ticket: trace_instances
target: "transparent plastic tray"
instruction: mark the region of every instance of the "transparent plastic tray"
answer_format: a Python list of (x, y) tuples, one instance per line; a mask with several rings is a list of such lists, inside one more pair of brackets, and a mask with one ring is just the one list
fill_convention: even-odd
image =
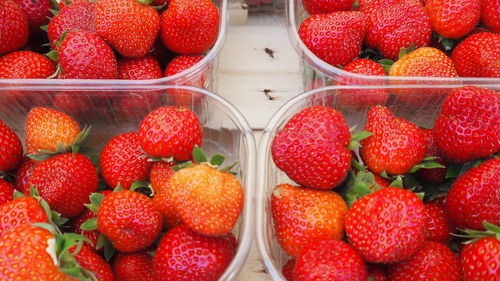
[[(142, 119), (150, 112), (160, 106), (180, 104), (192, 108), (198, 116), (203, 126), (203, 141), (202, 148), (210, 155), (217, 153), (225, 154), (227, 163), (234, 161), (239, 162), (234, 169), (244, 188), (245, 195), (244, 208), (237, 224), (233, 231), (238, 240), (238, 247), (236, 255), (228, 268), (220, 280), (234, 280), (240, 272), (249, 253), (253, 241), (255, 213), (254, 199), (256, 148), (252, 131), (248, 123), (238, 110), (223, 98), (206, 90), (182, 86), (172, 86), (114, 85), (110, 87), (103, 85), (96, 86), (91, 84), (74, 86), (62, 85), (52, 85), (48, 88), (39, 84), (25, 85), (5, 85), (0, 88), (0, 119), (15, 131), (20, 138), (24, 141), (26, 115), (32, 107), (40, 106), (53, 107), (54, 100), (60, 95), (64, 97), (66, 103), (75, 103), (82, 106), (81, 110), (70, 113), (82, 126), (86, 124), (92, 125), (91, 135), (87, 144), (91, 149), (86, 155), (100, 152), (107, 142), (116, 135), (126, 132), (136, 131)], [(116, 100), (127, 99), (132, 97), (137, 101), (145, 100), (152, 103), (143, 102), (141, 108), (134, 110), (116, 107)], [(182, 95), (182, 99), (178, 99), (178, 94)]]
[[(288, 102), (275, 113), (264, 130), (259, 146), (259, 153), (257, 163), (258, 170), (257, 197), (257, 244), (265, 266), (266, 270), (273, 280), (286, 281), (281, 272), (282, 266), (287, 262), (289, 258), (279, 245), (275, 235), (271, 207), (271, 194), (276, 185), (286, 183), (293, 183), (285, 174), (275, 166), (271, 153), (271, 146), (275, 135), (294, 114), (307, 107), (320, 105), (333, 107), (341, 112), (350, 127), (356, 125), (357, 130), (362, 130), (366, 122), (366, 116), (371, 106), (343, 106), (339, 105), (343, 95), (350, 95), (354, 94), (362, 96), (371, 91), (384, 89), (391, 93), (388, 102), (384, 105), (391, 109), (396, 116), (405, 118), (419, 126), (427, 128), (432, 128), (436, 117), (446, 94), (453, 88), (461, 87), (457, 85), (418, 85), (398, 86), (390, 85), (388, 86), (333, 86), (311, 90), (295, 97)], [(419, 96), (417, 105), (410, 106), (398, 99), (398, 95), (405, 95), (409, 97)], [(480, 86), (499, 92), (500, 84)], [(425, 100), (418, 95), (433, 93)]]

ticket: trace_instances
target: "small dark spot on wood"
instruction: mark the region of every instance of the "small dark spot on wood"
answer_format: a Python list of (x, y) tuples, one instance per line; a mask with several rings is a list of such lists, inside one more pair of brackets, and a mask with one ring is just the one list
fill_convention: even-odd
[(270, 100), (274, 100), (274, 98), (268, 93), (270, 93), (273, 91), (269, 89), (264, 89), (263, 92), (269, 101)]
[(264, 49), (267, 54), (272, 58), (274, 58), (274, 55), (275, 51), (269, 48), (266, 48)]

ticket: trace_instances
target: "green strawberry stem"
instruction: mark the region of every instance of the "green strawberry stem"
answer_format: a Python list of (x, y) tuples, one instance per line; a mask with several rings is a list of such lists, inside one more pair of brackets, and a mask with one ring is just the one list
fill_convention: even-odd
[[(373, 133), (366, 131), (361, 131), (352, 134), (350, 142), (347, 148), (350, 150), (358, 149), (360, 146), (359, 140), (360, 141), (369, 137), (372, 135), (373, 135)], [(353, 130), (354, 127), (350, 129)]]
[(445, 166), (434, 160), (440, 157), (430, 156), (425, 158), (424, 158), (422, 162), (414, 166), (410, 169), (408, 173), (414, 173), (421, 169), (425, 169), (442, 168), (446, 168)]
[(105, 260), (109, 262), (114, 255), (116, 254), (116, 250), (112, 245), (111, 241), (106, 237), (102, 234), (100, 234), (98, 240), (96, 247), (98, 249), (104, 249), (104, 256)]
[[(29, 196), (37, 200), (40, 205), (40, 206), (44, 211), (48, 219), (49, 224), (53, 225), (54, 228), (58, 231), (60, 231), (58, 227), (64, 225), (68, 220), (68, 219), (64, 217), (59, 213), (53, 210), (51, 210), (49, 204), (43, 199), (39, 193), (39, 192), (34, 186), (30, 186), (30, 191)], [(26, 197), (26, 195), (16, 190), (15, 189), (13, 196), (14, 200), (15, 199), (23, 197)]]
[(175, 171), (179, 171), (180, 169), (197, 166), (195, 165), (200, 164), (206, 165), (212, 168), (217, 169), (224, 172), (230, 172), (231, 169), (235, 167), (237, 163), (236, 161), (227, 166), (221, 168), (221, 167), (225, 160), (225, 156), (218, 154), (213, 155), (209, 161), (204, 151), (200, 147), (196, 145), (193, 150), (192, 156), (194, 163), (192, 161), (188, 161), (180, 164), (171, 168)]
[(497, 239), (498, 240), (500, 240), (500, 226), (495, 225), (484, 220), (483, 225), (486, 230), (484, 231), (470, 229), (462, 230), (461, 231), (466, 234), (451, 234), (458, 237), (467, 238), (469, 238), (469, 240), (464, 242), (464, 244), (469, 244), (475, 242), (480, 239), (486, 237), (493, 237)]
[(153, 3), (153, 0), (136, 0), (138, 3), (146, 5), (151, 5), (149, 4)]

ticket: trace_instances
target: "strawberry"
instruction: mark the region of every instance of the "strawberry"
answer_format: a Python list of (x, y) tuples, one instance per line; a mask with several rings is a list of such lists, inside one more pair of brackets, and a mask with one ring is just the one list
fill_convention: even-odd
[(407, 173), (411, 168), (419, 163), (424, 159), (426, 152), (426, 145), (424, 137), (420, 129), (410, 122), (402, 118), (395, 117), (389, 108), (382, 106), (376, 106), (371, 108), (368, 114), (368, 120), (364, 129), (374, 134), (365, 139), (361, 140), (360, 154), (364, 162), (373, 173), (380, 174), (385, 171), (389, 174), (395, 175)]
[(478, 280), (491, 281), (498, 281), (500, 274), (500, 240), (495, 237), (484, 237), (466, 246), (462, 251), (460, 255), (460, 261), (464, 278), (465, 281), (474, 281)]
[(349, 11), (350, 12), (337, 12), (326, 14), (318, 14), (309, 17), (301, 23), (298, 32), (301, 39), (309, 50), (322, 60), (334, 66), (345, 65), (360, 55), (363, 40), (366, 28), (366, 19), (362, 13)]
[(21, 7), (13, 0), (2, 0), (0, 3), (0, 24), (0, 40), (3, 44), (0, 44), (0, 55), (20, 49), (27, 43), (29, 34), (28, 17)]
[(353, 6), (355, 0), (343, 0), (339, 1), (325, 0), (303, 0), (302, 3), (305, 9), (310, 15), (322, 13), (329, 13), (339, 11), (350, 11)]
[(438, 147), (446, 160), (455, 163), (464, 163), (471, 160), (483, 158), (500, 151), (500, 132), (498, 129), (500, 126), (499, 120), (500, 112), (500, 96), (493, 91), (472, 86), (468, 86), (452, 90), (450, 94), (445, 99), (435, 123), (434, 129), (434, 134)]
[(52, 9), (52, 4), (50, 0), (14, 0), (23, 10), (27, 16), (30, 29), (30, 32), (35, 33), (41, 33), (40, 27), (49, 23), (49, 20), (52, 15), (50, 9)]
[[(167, 65), (164, 74), (165, 77), (167, 77), (175, 75), (193, 67), (203, 59), (203, 56), (195, 55), (181, 55), (172, 59)], [(177, 89), (168, 89), (168, 93), (173, 96), (173, 100), (176, 105), (180, 105), (188, 107), (192, 106), (194, 104), (199, 104), (201, 100), (201, 96), (195, 96), (192, 91)], [(188, 81), (182, 81), (181, 85), (203, 88), (209, 74), (208, 69), (204, 69), (201, 73), (196, 74), (193, 78)], [(179, 80), (186, 80), (181, 78)]]
[(153, 269), (154, 275), (157, 281), (189, 281), (194, 280), (217, 281), (229, 265), (235, 254), (235, 250), (236, 246), (234, 237), (230, 233), (215, 237), (205, 236), (195, 232), (184, 225), (180, 225), (168, 232), (161, 240), (153, 259)]
[(60, 0), (58, 4), (59, 11), (63, 9), (64, 7), (69, 6), (75, 4), (80, 4), (82, 3), (93, 2), (89, 0)]
[(427, 47), (422, 47), (403, 56), (392, 65), (389, 72), (389, 76), (407, 76), (430, 77), (459, 77), (451, 59), (446, 56), (443, 52), (435, 48)]
[(500, 225), (500, 198), (497, 193), (500, 187), (500, 183), (498, 179), (500, 176), (500, 158), (493, 158), (476, 167), (469, 170), (454, 182), (446, 198), (446, 213), (451, 223), (459, 228), (483, 229), (483, 221), (487, 221), (496, 225)]
[(394, 281), (429, 281), (433, 280), (448, 281), (461, 281), (459, 260), (455, 254), (446, 246), (440, 243), (430, 241), (426, 241), (421, 248), (410, 258), (400, 263), (389, 266), (389, 280)]
[(175, 164), (172, 162), (167, 162), (162, 161), (155, 163), (150, 172), (150, 178), (151, 186), (153, 190), (153, 203), (156, 208), (161, 214), (163, 218), (163, 229), (170, 229), (176, 226), (181, 223), (181, 221), (176, 209), (175, 208), (174, 203), (168, 191), (168, 184), (170, 179), (175, 172), (172, 168)]
[(442, 243), (447, 244), (451, 239), (451, 234), (454, 230), (449, 223), (445, 213), (445, 209), (437, 203), (432, 202), (425, 204), (425, 211), (426, 231), (428, 240)]
[(442, 36), (447, 38), (458, 39), (469, 34), (478, 23), (480, 18), (480, 14), (481, 0), (426, 0), (425, 9), (430, 21), (433, 30)]
[(50, 59), (40, 54), (29, 51), (16, 51), (0, 57), (0, 78), (13, 79), (45, 79), (52, 75), (55, 71), (54, 65)]
[(358, 281), (367, 280), (368, 275), (366, 267), (362, 259), (352, 246), (340, 240), (332, 239), (313, 242), (297, 259), (294, 269), (294, 280), (298, 281), (321, 280), (341, 281), (344, 280)]
[(216, 42), (219, 30), (219, 16), (217, 8), (213, 2), (209, 0), (172, 0), (167, 9), (161, 15), (161, 38), (165, 46), (170, 50), (176, 53), (190, 55), (201, 54), (209, 50)]
[(296, 260), (292, 258), (288, 260), (288, 261), (282, 268), (282, 275), (285, 277), (286, 281), (294, 281), (293, 272), (296, 261)]
[(153, 7), (148, 5), (152, 1), (148, 0), (97, 0), (94, 16), (94, 19), (98, 35), (111, 45), (115, 50), (123, 56), (137, 58), (145, 56), (152, 47), (160, 28), (160, 17), (157, 11)]
[(368, 25), (366, 34), (365, 43), (368, 47), (378, 49), (385, 58), (393, 60), (397, 59), (401, 48), (408, 48), (413, 44), (417, 49), (430, 43), (431, 35), (431, 26), (429, 20), (421, 3), (417, 0), (404, 0), (382, 1), (370, 1), (361, 11), (367, 15), (368, 19)]
[(13, 200), (14, 188), (14, 186), (10, 183), (2, 179), (0, 179), (0, 206), (4, 204)]
[(314, 106), (302, 110), (291, 118), (273, 140), (271, 149), (274, 162), (278, 168), (284, 171), (290, 179), (303, 186), (324, 190), (333, 188), (343, 182), (346, 177), (350, 164), (350, 155), (348, 147), (351, 137), (348, 126), (341, 113), (331, 108), (323, 106)]
[(159, 93), (158, 91), (141, 91), (137, 92), (131, 92), (123, 94), (124, 95), (113, 96), (112, 100), (113, 102), (112, 108), (114, 113), (123, 121), (128, 120), (134, 120), (134, 123), (139, 122), (148, 114), (160, 104), (162, 103), (162, 99), (164, 96), (163, 92)]
[(119, 60), (118, 65), (118, 79), (134, 80), (138, 80), (157, 79), (162, 77), (162, 71), (159, 63), (154, 58), (150, 56), (139, 58), (123, 58)]
[(132, 253), (118, 253), (114, 258), (112, 266), (113, 270), (116, 280), (123, 281), (154, 281), (153, 268), (153, 259), (150, 255), (145, 252), (134, 252)]
[(202, 142), (202, 128), (199, 120), (196, 114), (188, 108), (182, 107), (164, 106), (156, 109), (144, 118), (139, 127), (139, 139), (141, 147), (147, 154), (158, 157), (172, 157), (178, 161), (185, 161), (191, 159), (191, 152), (196, 145), (200, 146)]
[(119, 184), (125, 189), (130, 189), (131, 185), (136, 181), (146, 181), (149, 177), (149, 171), (154, 163), (143, 157), (144, 152), (140, 149), (138, 133), (134, 132), (130, 132), (116, 136), (106, 144), (100, 155), (99, 166), (103, 177), (108, 186), (114, 188)]
[(500, 1), (496, 0), (482, 0), (481, 7), (481, 23), (488, 29), (494, 32), (499, 33), (500, 31)]
[[(180, 55), (171, 60), (168, 64), (165, 70), (164, 76), (166, 77), (175, 75), (176, 74), (180, 73), (192, 67), (202, 60), (204, 56), (196, 55)], [(203, 81), (201, 80), (199, 85), (203, 85)], [(192, 86), (198, 86), (198, 84), (196, 84)]]
[(62, 79), (116, 79), (118, 75), (117, 61), (115, 55), (110, 47), (99, 37), (95, 34), (85, 31), (70, 32), (64, 39), (58, 51), (58, 57), (61, 68)]
[[(84, 245), (83, 245), (78, 253), (74, 257), (80, 266), (95, 274), (98, 281), (113, 281), (115, 280), (113, 272), (110, 265), (98, 254), (96, 253), (90, 248)], [(76, 249), (75, 247), (69, 249), (70, 253), (74, 253)]]
[[(441, 158), (442, 154), (439, 149), (435, 140), (434, 133), (432, 129), (421, 129), (426, 143), (426, 157), (434, 156), (435, 157), (441, 157), (435, 160), (435, 161), (444, 166), (449, 166), (449, 164)], [(428, 183), (440, 183), (445, 181), (446, 168), (435, 168), (431, 169), (422, 169), (417, 172), (418, 178)]]
[[(68, 6), (60, 7), (59, 12), (53, 17), (48, 25), (47, 32), (53, 50), (58, 48), (56, 42), (62, 40), (62, 36), (65, 32), (68, 33), (78, 31), (86, 31), (92, 33), (96, 33), (93, 17), (95, 6), (94, 2), (82, 1)], [(64, 0), (60, 2), (65, 4)]]
[(287, 254), (293, 257), (298, 257), (311, 243), (326, 239), (343, 239), (344, 220), (347, 210), (346, 202), (336, 192), (313, 190), (297, 187), (288, 184), (284, 184), (276, 187), (273, 192), (271, 200), (274, 225), (278, 242)]
[(30, 158), (28, 157), (24, 157), (19, 165), (14, 172), (15, 174), (16, 182), (15, 180), (15, 185), (16, 189), (25, 194), (28, 193), (30, 188), (29, 183), (33, 169), (34, 166), (36, 162)]
[(368, 274), (368, 280), (373, 281), (388, 281), (386, 274), (381, 267), (373, 265), (369, 265), (367, 266)]
[(74, 154), (70, 153), (66, 153), (46, 159), (35, 166), (31, 177), (29, 183), (35, 187), (40, 193), (41, 197), (45, 199), (52, 209), (60, 213), (65, 217), (72, 218), (80, 214), (85, 208), (84, 204), (89, 202), (88, 198), (91, 193), (96, 191), (98, 187), (98, 178), (96, 170), (91, 161), (83, 155), (79, 153)]
[(36, 223), (47, 223), (48, 219), (46, 211), (42, 207), (37, 199), (30, 197), (23, 197), (25, 196), (14, 199), (11, 201), (0, 206), (0, 217), (2, 218), (0, 221), (0, 237), (4, 236), (8, 232), (18, 227), (25, 225), (30, 225)]
[(458, 74), (463, 77), (489, 77), (500, 78), (500, 66), (497, 64), (500, 59), (500, 53), (496, 50), (500, 44), (500, 34), (485, 32), (471, 35), (457, 45), (453, 51), (451, 57), (456, 67)]
[(356, 249), (366, 262), (387, 263), (395, 263), (400, 262), (412, 256), (420, 247), (425, 239), (425, 210), (424, 205), (420, 199), (414, 194), (409, 191), (398, 188), (391, 187), (381, 189), (356, 201), (347, 212), (345, 223), (346, 232), (350, 242)]
[(0, 172), (8, 172), (16, 168), (21, 161), (23, 153), (23, 148), (21, 142), (19, 138), (14, 131), (1, 120), (0, 121)]

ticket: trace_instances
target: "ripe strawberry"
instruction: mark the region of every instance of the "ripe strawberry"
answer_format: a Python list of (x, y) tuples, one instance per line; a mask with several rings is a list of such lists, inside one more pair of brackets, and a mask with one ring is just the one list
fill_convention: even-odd
[[(442, 154), (438, 147), (435, 139), (433, 130), (429, 129), (421, 129), (426, 143), (426, 157), (432, 156), (437, 157), (441, 157), (435, 160), (435, 161), (444, 166), (450, 165), (442, 158)], [(445, 181), (445, 177), (447, 168), (434, 168), (432, 169), (420, 169), (417, 173), (418, 178), (428, 183), (440, 183)]]
[(2, 179), (0, 179), (0, 206), (4, 204), (13, 200), (14, 188), (14, 186), (10, 183)]
[(55, 67), (51, 60), (44, 56), (30, 51), (16, 51), (0, 57), (0, 78), (13, 79), (45, 79), (52, 75), (55, 71)]
[(145, 56), (151, 48), (158, 34), (160, 26), (160, 17), (158, 13), (152, 6), (148, 5), (151, 1), (145, 0), (138, 1), (134, 0), (97, 0), (94, 16), (94, 19), (98, 35), (111, 45), (115, 50), (123, 56), (137, 58)]
[(463, 77), (489, 77), (500, 78), (500, 66), (497, 64), (500, 59), (500, 52), (496, 51), (500, 43), (500, 34), (485, 32), (471, 35), (457, 45), (453, 51), (451, 57), (456, 67), (458, 74)]
[(366, 262), (387, 263), (395, 263), (400, 262), (412, 256), (420, 247), (424, 241), (426, 236), (425, 231), (425, 213), (424, 204), (415, 194), (403, 189), (390, 187), (381, 189), (356, 201), (347, 212), (345, 223), (346, 232), (350, 242), (356, 249)]
[[(164, 74), (165, 77), (173, 76), (186, 70), (191, 68), (203, 59), (203, 56), (195, 55), (181, 55), (172, 59), (167, 65)], [(173, 96), (172, 98), (176, 105), (180, 105), (188, 107), (192, 106), (194, 104), (199, 104), (201, 101), (201, 97), (193, 95), (192, 91), (183, 90), (179, 89), (169, 89), (168, 93)], [(193, 78), (188, 81), (182, 81), (182, 85), (203, 88), (209, 74), (208, 69), (204, 69), (201, 73), (196, 74)], [(180, 80), (186, 80), (184, 79), (180, 79), (179, 82), (181, 82)]]
[(21, 161), (23, 153), (23, 148), (20, 140), (16, 133), (1, 120), (0, 121), (0, 172), (8, 172), (16, 168)]
[(340, 240), (333, 239), (329, 239), (312, 243), (297, 259), (294, 269), (294, 280), (298, 281), (321, 280), (341, 281), (346, 280), (356, 281), (367, 280), (368, 275), (366, 267), (362, 259), (352, 246)]
[(500, 132), (498, 129), (500, 126), (499, 115), (500, 117), (500, 96), (493, 91), (472, 86), (468, 86), (452, 90), (450, 94), (445, 99), (435, 123), (434, 129), (434, 134), (437, 144), (445, 159), (454, 163), (464, 163), (471, 160), (483, 158), (500, 151)]
[(384, 57), (393, 60), (397, 59), (401, 48), (409, 48), (412, 43), (417, 49), (430, 43), (431, 35), (431, 27), (430, 22), (421, 3), (417, 0), (397, 0), (393, 1), (370, 1), (361, 11), (366, 14), (369, 20), (366, 34), (365, 43), (368, 47), (378, 49)]
[(154, 281), (153, 268), (153, 259), (150, 255), (145, 252), (134, 252), (132, 253), (118, 253), (114, 258), (112, 266), (113, 270), (116, 280), (123, 281)]
[(350, 153), (347, 147), (351, 138), (348, 126), (341, 113), (331, 108), (323, 106), (314, 106), (302, 110), (291, 118), (273, 140), (272, 149), (273, 160), (277, 167), (282, 170), (294, 181), (302, 186), (324, 190), (333, 188), (343, 182), (350, 166)]
[(15, 174), (16, 182), (15, 180), (15, 185), (16, 189), (25, 194), (29, 193), (30, 185), (29, 187), (29, 182), (33, 169), (34, 164), (35, 166), (35, 161), (27, 157), (24, 157), (19, 165), (14, 172)]
[(462, 229), (469, 228), (483, 230), (483, 221), (487, 221), (496, 225), (500, 225), (500, 198), (497, 193), (500, 187), (500, 183), (498, 180), (500, 176), (500, 158), (493, 158), (483, 163), (477, 167), (471, 169), (457, 179), (453, 184), (446, 198), (446, 213), (452, 224)]
[(230, 233), (215, 237), (205, 236), (195, 232), (184, 225), (180, 225), (168, 232), (161, 240), (153, 260), (153, 267), (154, 275), (157, 281), (189, 281), (193, 280), (216, 281), (224, 272), (234, 257), (236, 245), (233, 235)]
[(363, 40), (367, 24), (364, 15), (359, 12), (348, 11), (350, 12), (337, 12), (326, 14), (319, 14), (311, 16), (302, 22), (298, 31), (300, 37), (303, 42), (311, 52), (324, 61), (334, 66), (341, 65), (345, 65), (360, 55)]
[(53, 15), (50, 11), (52, 8), (52, 4), (50, 0), (14, 0), (23, 10), (27, 16), (30, 29), (30, 32), (35, 33), (41, 33), (40, 27), (49, 23), (49, 18)]
[(369, 265), (367, 266), (368, 274), (368, 280), (373, 281), (388, 281), (388, 279), (385, 272), (383, 271), (381, 267), (373, 265)]
[(122, 58), (118, 63), (118, 78), (121, 79), (134, 80), (138, 80), (157, 79), (162, 77), (162, 71), (159, 63), (154, 58), (150, 56), (139, 58)]
[(410, 122), (402, 118), (395, 117), (389, 109), (383, 106), (376, 106), (371, 108), (368, 114), (368, 120), (364, 129), (374, 134), (365, 139), (361, 140), (360, 155), (365, 163), (372, 172), (379, 174), (385, 171), (389, 174), (395, 175), (407, 173), (412, 167), (418, 164), (424, 159), (426, 152), (426, 145), (424, 137), (420, 129)]
[[(98, 254), (96, 253), (90, 248), (84, 245), (83, 245), (78, 253), (74, 257), (78, 264), (89, 271), (94, 273), (98, 281), (114, 281), (115, 279), (113, 272), (110, 265)], [(76, 245), (75, 247), (69, 249), (70, 253), (74, 253)]]
[(461, 252), (460, 259), (463, 275), (465, 281), (474, 281), (478, 280), (497, 281), (500, 275), (500, 241), (494, 237), (485, 237), (466, 246)]
[(438, 242), (445, 244), (451, 240), (451, 234), (454, 230), (452, 226), (448, 222), (445, 212), (445, 209), (437, 203), (432, 202), (425, 204), (425, 211), (426, 231), (428, 240)]
[(117, 61), (114, 53), (110, 47), (100, 38), (95, 34), (85, 31), (70, 32), (64, 39), (58, 51), (58, 57), (61, 68), (62, 79), (116, 79), (118, 76)]
[(322, 13), (329, 13), (339, 11), (350, 11), (353, 6), (355, 0), (343, 0), (339, 1), (325, 0), (303, 0), (302, 3), (305, 9), (310, 15)]
[(494, 32), (499, 33), (500, 31), (500, 1), (496, 0), (483, 0), (481, 4), (481, 23), (488, 29)]
[(142, 148), (147, 154), (158, 157), (172, 157), (178, 161), (185, 161), (191, 159), (191, 152), (196, 145), (200, 146), (202, 142), (202, 128), (199, 120), (196, 114), (188, 108), (182, 107), (165, 106), (158, 108), (145, 117), (141, 123), (138, 131), (140, 144)]
[(311, 243), (326, 239), (343, 239), (344, 220), (347, 210), (347, 206), (345, 202), (336, 192), (313, 190), (293, 186), (288, 184), (278, 185), (274, 190), (271, 201), (272, 203), (272, 211), (276, 236), (280, 245), (289, 256), (298, 257)]
[(154, 163), (143, 157), (144, 152), (142, 150), (139, 144), (139, 138), (137, 132), (129, 132), (117, 136), (110, 140), (101, 152), (99, 163), (102, 175), (108, 186), (114, 188), (119, 184), (125, 189), (130, 189), (131, 185), (136, 181), (147, 181), (149, 177), (149, 173), (151, 168)]
[(181, 223), (181, 220), (174, 205), (174, 203), (168, 191), (168, 184), (170, 179), (175, 172), (172, 168), (175, 164), (171, 162), (160, 161), (160, 162), (155, 163), (150, 172), (150, 178), (151, 186), (153, 190), (153, 204), (155, 207), (161, 214), (163, 218), (163, 230), (171, 229)]
[[(202, 60), (204, 56), (196, 55), (180, 55), (171, 60), (168, 64), (165, 70), (164, 76), (166, 77), (175, 75), (176, 74), (180, 73), (192, 67)], [(200, 85), (203, 85), (203, 81), (201, 81)], [(198, 84), (194, 85), (192, 86), (197, 86)]]
[[(95, 2), (81, 1), (82, 2), (74, 3), (68, 6), (60, 7), (58, 12), (51, 20), (48, 26), (47, 33), (53, 50), (57, 49), (56, 42), (61, 40), (64, 32), (70, 33), (77, 31), (86, 31), (92, 33), (96, 33), (93, 17), (95, 6)], [(64, 0), (60, 2), (65, 4)]]
[(422, 47), (405, 55), (395, 62), (390, 69), (389, 76), (408, 76), (431, 77), (459, 77), (451, 59), (446, 56), (443, 52), (435, 48), (427, 47)]
[(446, 246), (440, 243), (429, 241), (425, 241), (421, 249), (417, 251), (414, 255), (407, 260), (389, 267), (389, 280), (394, 281), (428, 281), (434, 280), (447, 281), (461, 281), (459, 260), (455, 254)]
[(431, 24), (433, 30), (442, 36), (447, 38), (458, 39), (469, 34), (479, 21), (480, 15), (481, 0), (427, 0), (425, 6), (426, 13), (429, 17)]
[(0, 237), (1, 237), (10, 231), (18, 227), (25, 225), (30, 225), (35, 223), (39, 223), (48, 222), (48, 218), (46, 212), (42, 208), (37, 200), (31, 197), (20, 197), (15, 199), (0, 206), (0, 217), (2, 218), (0, 221)]
[(60, 0), (58, 6), (60, 12), (64, 7), (69, 6), (75, 4), (79, 4), (83, 3), (92, 2), (89, 0)]
[(0, 17), (0, 40), (3, 44), (0, 44), (0, 55), (20, 49), (27, 43), (29, 34), (28, 21), (28, 17), (20, 6), (14, 0), (2, 0), (0, 3), (0, 13), (3, 17)]
[(150, 199), (146, 196), (136, 192), (127, 190), (116, 191), (103, 198), (97, 213), (97, 229), (108, 238), (116, 249), (123, 252), (132, 252), (147, 248), (153, 243), (160, 233), (161, 229), (161, 215), (154, 207)]
[(294, 281), (293, 272), (296, 261), (296, 260), (292, 258), (288, 260), (288, 261), (282, 268), (282, 273), (286, 280), (287, 281)]
[(176, 53), (190, 55), (201, 54), (209, 50), (216, 42), (219, 30), (219, 16), (217, 8), (213, 2), (209, 0), (172, 0), (169, 5), (168, 9), (161, 14), (161, 38), (165, 46), (170, 50)]

